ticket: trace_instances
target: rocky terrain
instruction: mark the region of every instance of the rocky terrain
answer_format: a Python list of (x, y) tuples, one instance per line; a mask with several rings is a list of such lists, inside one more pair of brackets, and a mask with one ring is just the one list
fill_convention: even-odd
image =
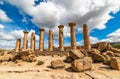
[(30, 50), (18, 52), (11, 51), (1, 50), (0, 57), (0, 79), (120, 79), (120, 50), (112, 47), (108, 44), (109, 43), (101, 42), (94, 45), (92, 45), (92, 49), (88, 50), (85, 50), (81, 47), (75, 50), (66, 50), (65, 52), (61, 52), (56, 50), (55, 52), (49, 52), (47, 51), (41, 52), (35, 51), (33, 54)]

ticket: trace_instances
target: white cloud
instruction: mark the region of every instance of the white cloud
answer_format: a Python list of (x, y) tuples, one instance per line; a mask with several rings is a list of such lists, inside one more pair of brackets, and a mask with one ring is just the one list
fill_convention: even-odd
[[(96, 37), (90, 36), (90, 44), (94, 44), (98, 42), (100, 42), (100, 40)], [(79, 47), (79, 45), (83, 45), (84, 44), (84, 40), (79, 40), (81, 41), (77, 41), (76, 43)]]
[[(45, 28), (45, 32), (49, 33), (48, 32), (49, 29), (53, 29), (54, 33), (54, 38), (57, 39), (58, 39), (58, 27), (56, 27), (60, 24), (63, 24), (65, 26), (64, 31), (64, 36), (66, 37), (70, 36), (69, 32), (68, 22), (75, 22), (77, 23), (77, 27), (75, 28), (78, 28), (79, 32), (81, 32), (82, 26), (85, 23), (87, 23), (89, 27), (90, 30), (95, 29), (93, 28), (100, 29), (100, 30), (106, 28), (105, 24), (112, 18), (115, 18), (111, 16), (110, 15), (111, 12), (114, 13), (118, 12), (120, 8), (120, 0), (47, 0), (47, 2), (42, 2), (36, 6), (33, 5), (35, 5), (34, 1), (36, 0), (28, 0), (30, 1), (24, 0), (6, 0), (13, 5), (15, 5), (21, 11), (33, 17), (32, 22), (38, 26), (39, 27)], [(93, 43), (99, 41), (96, 37), (90, 37), (92, 41), (90, 42)], [(56, 46), (59, 44), (55, 43)], [(110, 35), (107, 36), (110, 38)], [(14, 36), (13, 38), (15, 38)]]
[[(23, 44), (23, 39), (24, 35), (23, 30), (14, 30), (10, 32), (6, 32), (4, 31), (0, 32), (0, 41), (1, 45), (0, 43), (0, 48), (6, 48), (11, 49), (12, 48), (13, 50), (15, 47), (16, 42), (15, 44), (16, 39), (20, 38), (21, 40), (21, 47)], [(28, 36), (29, 42), (28, 40), (29, 44), (28, 42), (30, 48), (31, 38), (31, 36), (32, 32), (36, 32), (34, 30), (30, 30), (28, 34)], [(39, 37), (38, 35), (34, 35), (36, 36), (36, 43), (38, 43)], [(38, 44), (36, 44), (36, 47), (38, 47)], [(9, 47), (10, 47), (10, 48), (9, 48)]]
[[(100, 30), (106, 28), (105, 24), (113, 17), (109, 15), (112, 11), (112, 13), (116, 13), (120, 8), (120, 0), (106, 0), (108, 1), (102, 0), (47, 0), (47, 2), (42, 2), (36, 6), (34, 6), (36, 0), (29, 0), (29, 2), (25, 0), (6, 0), (10, 3), (20, 9), (20, 11), (24, 12), (29, 15), (33, 17), (32, 22), (38, 26), (38, 27), (42, 27), (46, 29), (51, 29), (51, 28), (56, 31), (57, 26), (60, 24), (61, 24), (65, 25), (67, 30), (65, 32), (65, 37), (69, 36), (69, 31), (67, 31), (69, 27), (68, 26), (68, 22), (75, 22), (77, 23), (77, 27), (75, 27), (79, 29), (77, 29), (80, 33), (83, 24), (86, 23), (89, 25), (89, 29), (91, 30), (95, 28)], [(56, 36), (58, 36), (57, 32), (55, 32)], [(46, 31), (44, 32), (49, 32), (47, 31)]]
[(11, 22), (12, 21), (1, 8), (0, 11), (0, 21), (7, 22)]
[(112, 42), (120, 42), (120, 28), (115, 31), (109, 34), (108, 34), (106, 39), (102, 39), (101, 41)]
[(17, 42), (13, 41), (1, 40), (0, 41), (0, 48), (7, 49), (14, 49), (15, 47), (15, 43)]
[(0, 24), (0, 29), (3, 29), (4, 27), (4, 25)]
[(94, 44), (100, 41), (99, 40), (97, 37), (94, 37), (90, 36), (90, 43), (92, 44)]

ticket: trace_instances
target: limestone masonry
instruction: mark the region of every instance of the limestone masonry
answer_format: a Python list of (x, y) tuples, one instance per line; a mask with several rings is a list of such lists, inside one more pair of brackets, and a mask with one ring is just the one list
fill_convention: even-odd
[[(71, 42), (71, 49), (75, 50), (77, 48), (76, 45), (75, 29), (76, 24), (77, 23), (72, 22), (68, 23), (68, 24), (70, 28)], [(87, 24), (84, 24), (83, 26), (84, 40), (84, 49), (89, 49), (87, 50), (91, 49), (90, 42), (89, 33)], [(63, 34), (64, 26), (63, 25), (59, 25), (58, 27), (59, 31), (59, 51), (64, 51), (65, 50), (64, 47), (64, 32)], [(42, 51), (40, 52), (44, 51), (44, 31), (46, 31), (42, 28), (40, 28), (40, 32), (39, 43), (39, 51)], [(49, 38), (48, 47), (48, 51), (54, 51), (54, 47), (53, 44), (54, 46), (53, 41), (53, 31), (51, 30), (49, 30)], [(28, 32), (27, 31), (23, 31), (24, 33), (23, 47), (22, 50), (23, 51), (28, 49)], [(32, 33), (31, 38), (31, 47), (30, 48), (33, 53), (35, 50), (35, 33)], [(18, 39), (16, 41), (16, 47), (15, 48), (16, 52), (19, 52), (21, 48), (20, 49), (21, 45), (20, 47), (21, 43), (21, 41), (22, 40)]]

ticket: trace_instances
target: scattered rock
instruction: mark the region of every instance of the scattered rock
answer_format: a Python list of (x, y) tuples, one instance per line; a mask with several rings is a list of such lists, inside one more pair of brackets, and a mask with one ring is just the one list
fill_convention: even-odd
[(63, 61), (61, 60), (54, 60), (56, 61), (51, 61), (51, 67), (55, 69), (60, 69), (65, 67), (65, 65)]
[(120, 57), (120, 53), (114, 53), (115, 57)]
[(120, 53), (120, 49), (115, 48), (111, 47), (109, 50), (115, 53)]
[(28, 62), (35, 62), (37, 60), (33, 58), (34, 57), (28, 56), (23, 56), (22, 55), (21, 60)]
[(65, 62), (70, 63), (74, 60), (70, 57), (69, 52), (66, 56)]
[(91, 57), (85, 57), (82, 59), (78, 59), (74, 60), (71, 64), (73, 70), (77, 72), (88, 70), (92, 68), (92, 61)]
[(93, 61), (98, 62), (104, 62), (105, 58), (105, 57), (98, 53), (91, 52), (90, 55), (91, 58), (92, 56)]
[(107, 56), (114, 57), (115, 56), (113, 52), (111, 51), (107, 51), (102, 54), (107, 55), (109, 55)]
[(0, 56), (0, 61), (11, 61), (13, 57), (13, 55), (9, 54), (5, 54), (2, 56)]
[(108, 55), (104, 54), (103, 57), (104, 55), (105, 59), (103, 63), (107, 65), (110, 65), (110, 61), (111, 57)]
[(20, 60), (30, 62), (35, 62), (36, 60), (34, 56), (33, 57), (32, 53), (29, 52), (31, 51), (23, 51), (16, 53), (16, 54), (12, 59), (12, 61)]
[(88, 54), (94, 53), (99, 54), (101, 54), (99, 50), (95, 49), (90, 49), (88, 52)]
[(112, 57), (110, 61), (111, 67), (117, 70), (120, 70), (120, 58), (118, 57)]
[(76, 59), (80, 59), (84, 57), (84, 55), (79, 51), (81, 50), (70, 50), (69, 53), (70, 57), (74, 60)]
[(81, 53), (85, 55), (85, 56), (89, 56), (88, 55), (87, 51), (83, 49), (79, 49)]
[(111, 47), (109, 43), (105, 42), (100, 42), (98, 43), (93, 45), (92, 47), (97, 49), (102, 52), (104, 52), (108, 50), (109, 48), (110, 50), (110, 46)]

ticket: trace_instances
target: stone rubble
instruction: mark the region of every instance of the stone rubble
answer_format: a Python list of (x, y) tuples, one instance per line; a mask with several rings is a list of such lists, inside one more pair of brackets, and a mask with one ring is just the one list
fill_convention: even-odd
[[(91, 45), (90, 43), (89, 30), (88, 30), (89, 28), (87, 24), (84, 24), (83, 27), (84, 42), (84, 46), (81, 46), (79, 49), (76, 45), (75, 28), (76, 24), (77, 23), (73, 22), (68, 23), (68, 24), (70, 28), (71, 43), (71, 47), (68, 47), (71, 49), (66, 49), (64, 45), (64, 37), (63, 30), (64, 26), (62, 25), (60, 25), (58, 26), (59, 30), (59, 47), (57, 48), (55, 48), (53, 42), (54, 40), (53, 35), (53, 31), (51, 30), (49, 30), (49, 40), (48, 45), (49, 47), (46, 51), (44, 48), (44, 30), (45, 29), (41, 28), (40, 29), (39, 46), (38, 53), (43, 53), (45, 51), (51, 52), (48, 54), (52, 54), (54, 52), (60, 52), (62, 53), (66, 51), (67, 50), (68, 54), (66, 57), (66, 61), (70, 63), (71, 63), (72, 67), (74, 71), (83, 71), (91, 68), (92, 63), (97, 63), (102, 62), (100, 63), (106, 64), (114, 68), (115, 69), (120, 70), (119, 67), (120, 63), (119, 62), (120, 53), (120, 49), (113, 48), (109, 43), (105, 42), (99, 42), (96, 44)], [(35, 47), (35, 35), (36, 34), (32, 33), (31, 38), (31, 49), (30, 47), (31, 52), (28, 51), (28, 32), (26, 31), (24, 31), (24, 38), (22, 50), (20, 47), (21, 42), (20, 39), (17, 39), (16, 44), (15, 51), (16, 53), (14, 57), (14, 60), (16, 60), (20, 59), (24, 61), (33, 61), (32, 56), (34, 59), (34, 53), (36, 52)], [(59, 60), (56, 60), (51, 62), (51, 66), (54, 68), (64, 67), (64, 65), (63, 61)]]
[(63, 61), (61, 60), (53, 60), (55, 61), (51, 61), (51, 67), (55, 69), (61, 69), (65, 67), (65, 65)]

